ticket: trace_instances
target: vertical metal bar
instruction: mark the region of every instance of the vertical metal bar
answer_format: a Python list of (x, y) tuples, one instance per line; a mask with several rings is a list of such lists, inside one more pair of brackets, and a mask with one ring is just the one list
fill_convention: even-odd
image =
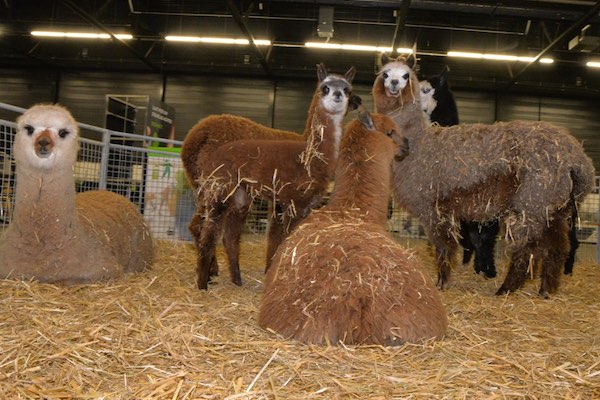
[(600, 263), (600, 177), (596, 175), (595, 180), (595, 192), (599, 194), (598, 198), (597, 211), (597, 215), (596, 219), (597, 225), (596, 230), (597, 228), (596, 247), (596, 263)]
[(99, 189), (102, 190), (106, 190), (107, 186), (107, 175), (108, 165), (110, 150), (110, 136), (109, 130), (105, 129), (102, 135), (102, 148), (100, 164)]

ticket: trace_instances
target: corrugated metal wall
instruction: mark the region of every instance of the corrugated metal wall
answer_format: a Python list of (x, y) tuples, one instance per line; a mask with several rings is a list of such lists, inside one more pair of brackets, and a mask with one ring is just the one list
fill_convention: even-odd
[(229, 113), (246, 117), (265, 125), (272, 126), (273, 83), (269, 80), (219, 77), (206, 76), (202, 77), (196, 77), (174, 76), (167, 79), (165, 95), (165, 102), (176, 108), (176, 138), (182, 140), (189, 129), (199, 120), (211, 114)]
[[(304, 128), (307, 108), (314, 91), (316, 82), (304, 82), (285, 80), (274, 82), (268, 79), (219, 77), (211, 76), (168, 76), (166, 80), (159, 74), (92, 72), (87, 71), (55, 73), (44, 70), (23, 70), (5, 69), (0, 76), (0, 101), (18, 106), (27, 107), (38, 102), (52, 102), (58, 95), (58, 101), (69, 108), (79, 121), (100, 126), (104, 123), (105, 94), (152, 96), (161, 99), (164, 89), (165, 101), (176, 108), (176, 139), (183, 139), (187, 131), (200, 119), (211, 114), (230, 113), (244, 116), (266, 125), (301, 133)], [(480, 122), (489, 124), (495, 120), (545, 120), (568, 127), (584, 144), (587, 152), (596, 161), (596, 168), (600, 171), (600, 116), (600, 100), (531, 96), (516, 94), (498, 95), (494, 92), (455, 90), (461, 122), (466, 123)], [(362, 97), (364, 105), (369, 109), (373, 108), (370, 84), (355, 84), (355, 92)], [(15, 115), (5, 116), (1, 118), (13, 119)]]

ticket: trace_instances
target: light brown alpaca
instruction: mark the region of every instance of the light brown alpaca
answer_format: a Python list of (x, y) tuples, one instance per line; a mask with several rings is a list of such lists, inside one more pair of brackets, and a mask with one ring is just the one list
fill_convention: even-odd
[(335, 187), (328, 205), (312, 212), (280, 246), (274, 257), (272, 266), (267, 273), (264, 295), (259, 314), (259, 325), (289, 338), (312, 344), (368, 344), (393, 345), (444, 337), (447, 325), (447, 316), (438, 291), (420, 262), (413, 253), (399, 246), (387, 231), (385, 225), (390, 186), (392, 159), (405, 156), (406, 147), (395, 143), (392, 138), (397, 127), (392, 120), (382, 115), (370, 115), (365, 111), (360, 113), (359, 120), (352, 121), (347, 127), (342, 140), (335, 179)]
[(36, 105), (19, 117), (14, 149), (16, 168), (16, 201), (12, 222), (0, 238), (0, 278), (34, 279), (39, 281), (71, 284), (96, 281), (120, 276), (125, 272), (141, 271), (150, 266), (153, 259), (153, 244), (150, 232), (142, 216), (131, 202), (119, 195), (105, 191), (90, 191), (75, 195), (74, 167), (78, 148), (78, 126), (69, 112), (63, 107), (52, 105)]
[(228, 257), (232, 281), (238, 285), (242, 284), (239, 269), (239, 244), (242, 228), (252, 200), (257, 197), (274, 202), (275, 217), (271, 221), (268, 234), (267, 267), (276, 248), (288, 231), (314, 207), (321, 204), (323, 193), (334, 171), (342, 129), (341, 125), (348, 108), (351, 91), (351, 81), (355, 73), (353, 67), (343, 76), (328, 74), (324, 66), (320, 65), (317, 70), (319, 82), (312, 101), (304, 141), (280, 140), (237, 140), (220, 146), (198, 160), (198, 171), (203, 171), (197, 180), (199, 205), (190, 227), (195, 239), (199, 254), (197, 267), (199, 288), (206, 290), (210, 275), (216, 264), (215, 245), (224, 220), (224, 243)]
[[(560, 271), (567, 257), (567, 219), (573, 209), (593, 188), (594, 166), (580, 144), (566, 129), (543, 122), (511, 121), (492, 124), (462, 124), (449, 127), (432, 127), (425, 129), (418, 92), (419, 83), (412, 69), (412, 63), (396, 59), (384, 65), (373, 86), (373, 93), (377, 110), (393, 117), (410, 143), (411, 153), (405, 160), (394, 165), (393, 190), (399, 203), (421, 219), (431, 241), (436, 247), (439, 276), (438, 284), (442, 289), (448, 285), (457, 247), (459, 220), (477, 221), (483, 224), (498, 219), (506, 225), (510, 263), (509, 271), (497, 294), (503, 294), (514, 291), (524, 285), (529, 269), (541, 260), (542, 264), (540, 295), (545, 296), (556, 291), (559, 284)], [(390, 75), (406, 77), (402, 79), (393, 94), (387, 90)]]

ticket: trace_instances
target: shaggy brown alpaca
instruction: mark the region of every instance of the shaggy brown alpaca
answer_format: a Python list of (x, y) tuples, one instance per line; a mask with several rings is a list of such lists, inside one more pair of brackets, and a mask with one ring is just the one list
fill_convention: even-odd
[(392, 159), (405, 156), (406, 147), (395, 143), (391, 137), (397, 128), (392, 120), (382, 115), (371, 115), (361, 111), (359, 119), (348, 124), (343, 138), (335, 178), (335, 187), (328, 205), (313, 212), (280, 246), (266, 277), (265, 290), (259, 314), (259, 326), (279, 333), (285, 337), (313, 344), (368, 344), (393, 345), (444, 337), (447, 325), (447, 316), (437, 290), (420, 262), (415, 255), (397, 244), (385, 228), (390, 185)]
[(343, 76), (328, 73), (324, 66), (320, 65), (317, 70), (319, 82), (312, 101), (304, 141), (276, 140), (239, 140), (224, 144), (198, 160), (198, 170), (202, 172), (197, 180), (200, 203), (191, 224), (191, 230), (194, 235), (199, 255), (197, 263), (198, 287), (206, 290), (211, 271), (216, 265), (215, 247), (222, 224), (225, 218), (223, 239), (228, 257), (232, 281), (238, 285), (242, 284), (239, 269), (239, 243), (243, 224), (254, 197), (274, 202), (274, 215), (269, 226), (267, 256), (267, 268), (275, 250), (288, 231), (314, 207), (321, 204), (323, 194), (333, 174), (342, 130), (341, 124), (347, 111), (351, 94), (351, 81), (354, 75), (354, 67)]
[(74, 167), (78, 148), (78, 126), (69, 112), (63, 107), (52, 105), (36, 105), (19, 117), (14, 149), (16, 168), (16, 199), (13, 220), (0, 239), (0, 278), (32, 279), (47, 282), (58, 282), (71, 284), (95, 281), (117, 277), (125, 272), (141, 271), (150, 266), (154, 255), (153, 244), (150, 232), (142, 216), (131, 202), (119, 195), (105, 191), (90, 191), (75, 195)]
[[(393, 117), (410, 143), (411, 153), (403, 162), (394, 164), (393, 190), (399, 203), (421, 219), (430, 239), (436, 247), (439, 271), (438, 285), (443, 289), (448, 285), (457, 247), (459, 220), (476, 221), (484, 224), (495, 219), (503, 221), (506, 227), (510, 257), (509, 271), (497, 294), (503, 294), (514, 291), (524, 284), (529, 269), (541, 259), (542, 265), (540, 295), (545, 296), (556, 291), (559, 284), (559, 273), (568, 253), (566, 221), (574, 204), (580, 202), (593, 188), (594, 166), (580, 144), (566, 129), (544, 122), (528, 122), (524, 121), (500, 122), (490, 125), (479, 124), (424, 128), (423, 117), (418, 92), (419, 83), (412, 69), (412, 64), (397, 59), (385, 65), (375, 81), (373, 91), (377, 110)], [(385, 74), (391, 74), (405, 77), (394, 94), (386, 89)]]

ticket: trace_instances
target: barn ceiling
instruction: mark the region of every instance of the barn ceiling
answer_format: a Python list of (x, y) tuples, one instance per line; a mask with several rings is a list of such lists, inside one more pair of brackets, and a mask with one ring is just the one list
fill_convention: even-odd
[[(308, 41), (395, 47), (410, 47), (416, 43), (421, 74), (435, 74), (448, 64), (455, 87), (562, 93), (580, 96), (597, 96), (600, 89), (600, 69), (587, 67), (585, 63), (590, 60), (600, 61), (600, 50), (596, 39), (600, 36), (600, 1), (554, 1), (550, 0), (462, 1), (453, 2), (430, 0), (395, 1), (389, 0), (281, 0), (277, 1), (115, 0), (1, 0), (0, 5), (0, 63), (4, 68), (105, 69), (164, 73), (212, 74), (276, 78), (296, 78), (313, 77), (316, 63), (323, 62), (332, 70), (343, 72), (351, 65), (356, 66), (361, 81), (372, 81), (377, 65), (377, 53), (343, 50), (325, 50), (304, 47)], [(447, 57), (447, 51), (454, 51), (552, 57), (556, 62), (547, 65), (527, 62), (479, 60)], [(164, 39), (169, 35), (266, 39), (272, 41), (270, 46), (235, 45), (171, 42)], [(132, 40), (100, 40), (32, 37), (33, 30), (49, 30), (132, 34)]]

